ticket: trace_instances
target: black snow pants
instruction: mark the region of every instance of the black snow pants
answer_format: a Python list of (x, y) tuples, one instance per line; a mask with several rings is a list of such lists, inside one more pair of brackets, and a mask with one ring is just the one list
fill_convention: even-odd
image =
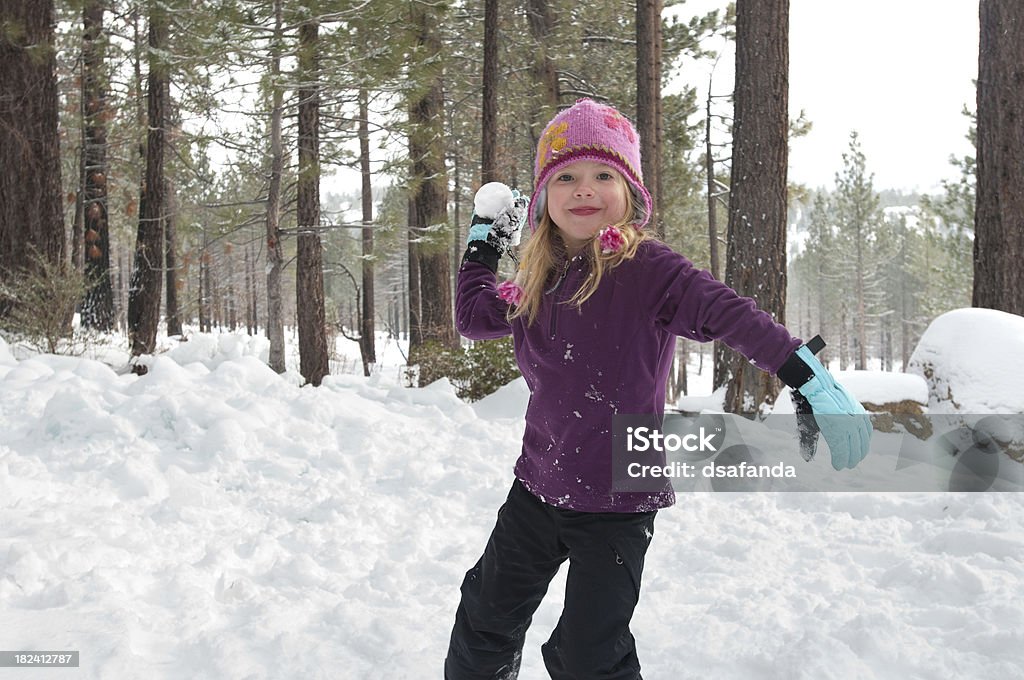
[(517, 479), (500, 511), (481, 559), (466, 573), (445, 665), (445, 680), (514, 680), (518, 674), (527, 629), (559, 566), (568, 559), (569, 568), (562, 614), (548, 641), (541, 648), (545, 665), (552, 680), (640, 680), (640, 666), (629, 624), (639, 597), (644, 558), (653, 533), (654, 513), (589, 513), (559, 509), (538, 500)]

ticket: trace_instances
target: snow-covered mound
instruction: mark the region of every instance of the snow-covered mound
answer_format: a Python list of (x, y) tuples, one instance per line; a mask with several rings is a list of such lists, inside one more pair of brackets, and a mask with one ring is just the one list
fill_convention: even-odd
[(520, 377), (500, 388), (493, 393), (475, 402), (471, 406), (478, 416), (483, 419), (512, 418), (521, 419), (525, 413), (530, 394), (525, 378)]
[(1024, 413), (1024, 317), (988, 309), (967, 308), (951, 311), (935, 319), (924, 333), (908, 364), (908, 372), (919, 374), (927, 381), (929, 389), (929, 409), (931, 413)]

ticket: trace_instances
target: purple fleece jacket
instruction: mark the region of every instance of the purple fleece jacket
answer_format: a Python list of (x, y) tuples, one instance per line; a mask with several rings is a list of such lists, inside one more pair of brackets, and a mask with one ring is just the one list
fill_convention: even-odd
[(635, 257), (606, 273), (597, 291), (579, 308), (565, 303), (577, 290), (589, 270), (583, 256), (570, 261), (561, 280), (545, 295), (535, 322), (528, 327), (523, 319), (507, 320), (508, 305), (498, 297), (495, 272), (481, 262), (465, 260), (459, 272), (455, 319), (460, 333), (470, 339), (493, 339), (512, 334), (517, 362), (531, 391), (521, 454), (515, 466), (515, 476), (536, 496), (552, 506), (586, 512), (642, 512), (672, 505), (675, 497), (668, 482), (660, 493), (612, 493), (612, 414), (664, 414), (667, 378), (672, 364), (676, 335), (703, 342), (719, 339), (749, 358), (758, 368), (775, 374), (802, 342), (747, 299), (660, 242), (650, 240), (640, 245)]

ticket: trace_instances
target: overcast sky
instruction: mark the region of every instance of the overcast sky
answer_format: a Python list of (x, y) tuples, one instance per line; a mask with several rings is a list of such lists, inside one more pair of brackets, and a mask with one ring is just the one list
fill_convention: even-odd
[[(954, 178), (957, 172), (948, 162), (949, 156), (972, 153), (965, 136), (970, 122), (961, 112), (965, 103), (974, 111), (978, 45), (978, 0), (790, 0), (790, 111), (793, 118), (803, 109), (813, 125), (810, 135), (792, 142), (789, 179), (815, 186), (832, 186), (848, 145), (850, 130), (857, 130), (876, 188), (935, 190), (940, 180)], [(713, 89), (716, 94), (729, 93), (733, 85), (731, 49), (716, 68)], [(728, 4), (717, 0), (690, 0), (674, 11), (690, 16)], [(709, 65), (690, 65), (681, 76), (705, 92)]]

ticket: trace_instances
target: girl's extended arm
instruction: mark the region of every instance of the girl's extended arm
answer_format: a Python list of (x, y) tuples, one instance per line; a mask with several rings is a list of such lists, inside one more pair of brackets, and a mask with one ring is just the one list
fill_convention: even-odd
[(833, 467), (837, 470), (854, 467), (867, 455), (872, 431), (869, 418), (862, 405), (839, 384), (814, 356), (812, 349), (803, 345), (769, 314), (758, 308), (752, 299), (743, 297), (665, 246), (656, 246), (649, 266), (651, 287), (648, 293), (655, 322), (676, 334), (702, 341), (719, 339), (748, 358), (759, 368), (776, 375), (804, 398), (805, 412), (813, 416), (830, 448)]
[(683, 256), (660, 244), (654, 244), (651, 257), (644, 268), (647, 273), (646, 295), (656, 323), (672, 333), (699, 341), (720, 340), (745, 356), (760, 369), (775, 374), (801, 343), (769, 314), (758, 308), (751, 298), (743, 297), (730, 287), (712, 277), (708, 272), (698, 269)]

